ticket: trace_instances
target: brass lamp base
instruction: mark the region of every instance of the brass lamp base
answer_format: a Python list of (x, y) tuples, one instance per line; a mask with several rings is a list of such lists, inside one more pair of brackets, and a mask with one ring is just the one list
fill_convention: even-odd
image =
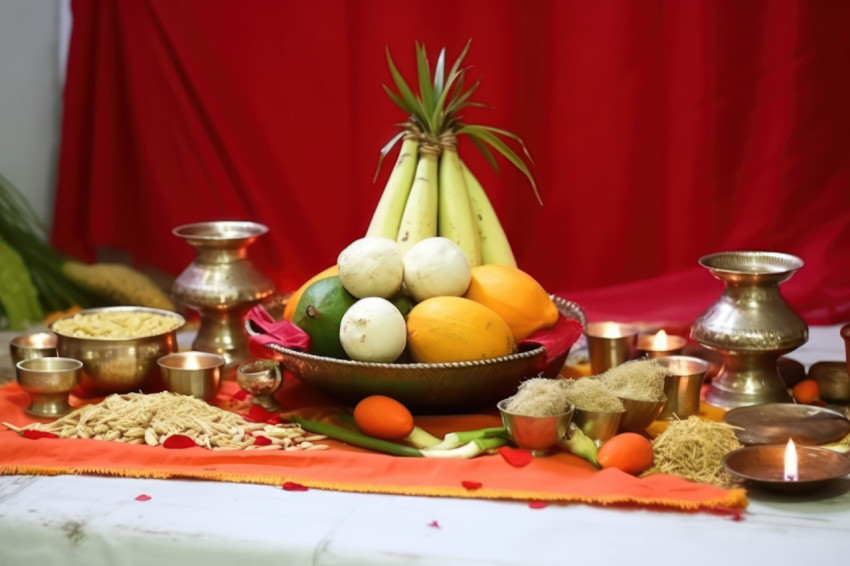
[(792, 401), (785, 384), (777, 370), (777, 362), (779, 355), (774, 353), (723, 353), (723, 365), (718, 375), (714, 377), (705, 397), (707, 403), (716, 407), (727, 408), (767, 403), (779, 403)]

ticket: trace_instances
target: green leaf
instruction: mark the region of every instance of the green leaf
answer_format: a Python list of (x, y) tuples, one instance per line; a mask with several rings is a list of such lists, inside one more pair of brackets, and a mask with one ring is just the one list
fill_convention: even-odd
[(383, 89), (392, 101), (404, 111), (409, 114), (413, 114), (413, 110), (407, 106), (407, 103), (396, 95), (390, 88), (385, 85), (382, 85)]
[(471, 46), (472, 39), (470, 38), (458, 57), (453, 64), (449, 74), (450, 77), (460, 72), (460, 67), (464, 58), (465, 58)]
[(424, 44), (416, 43), (417, 61), (417, 67), (419, 83), (419, 89), (424, 108), (426, 115), (430, 115), (433, 111), (434, 97), (433, 88), (431, 83), (430, 68), (426, 50)]
[(428, 119), (422, 108), (422, 102), (417, 99), (396, 67), (392, 59), (388, 48), (386, 49), (387, 59), (391, 75), (402, 99), (406, 104), (410, 113), (418, 117), (423, 123), (427, 123)]
[(467, 136), (470, 141), (478, 150), (483, 156), (489, 165), (498, 173), (500, 173), (500, 169), (499, 164), (486, 144), (478, 138), (474, 136)]
[[(453, 85), (458, 78), (462, 78), (464, 71), (459, 72), (461, 73), (451, 73), (448, 78), (448, 81), (436, 104), (434, 113), (431, 118), (432, 125), (445, 126), (448, 121), (445, 115), (444, 109), (449, 92), (451, 92)], [(434, 135), (438, 135), (442, 132), (430, 130)]]
[(482, 125), (475, 125), (493, 133), (514, 139), (518, 143), (529, 160), (533, 163), (533, 160), (528, 150), (520, 136), (510, 131), (495, 127)]
[(444, 85), (445, 75), (445, 56), (446, 52), (445, 47), (441, 49), (435, 68), (434, 77), (434, 95), (438, 98), (442, 93)]
[[(480, 85), (480, 81), (476, 81), (468, 90), (462, 92), (447, 105), (446, 112), (453, 114), (465, 107), (470, 106), (484, 106), (479, 103), (469, 102), (468, 101), (472, 94), (477, 90)], [(461, 86), (459, 85), (457, 90), (460, 91), (462, 90)]]
[(400, 141), (408, 131), (404, 130), (398, 133), (394, 136), (381, 148), (376, 170), (373, 178), (373, 182), (376, 180), (381, 168), (383, 162), (386, 157), (392, 150), (399, 141)]
[(533, 177), (527, 166), (519, 156), (503, 141), (495, 134), (490, 131), (486, 128), (479, 125), (465, 125), (456, 131), (456, 135), (467, 135), (478, 138), (500, 153), (506, 158), (526, 176), (531, 184), (538, 202), (542, 205), (543, 203)]

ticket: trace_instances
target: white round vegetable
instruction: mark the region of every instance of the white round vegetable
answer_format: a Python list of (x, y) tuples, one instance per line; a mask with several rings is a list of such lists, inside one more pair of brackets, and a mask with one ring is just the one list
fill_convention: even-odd
[(389, 298), (401, 288), (403, 277), (403, 262), (401, 250), (393, 239), (381, 237), (364, 237), (353, 242), (339, 254), (337, 262), (340, 281), (345, 289), (357, 298), (374, 297)]
[(468, 258), (457, 244), (445, 237), (431, 237), (422, 240), (409, 249), (404, 257), (404, 284), (417, 303), (436, 296), (463, 296), (471, 282), (471, 268)]
[(393, 362), (401, 355), (405, 348), (407, 335), (405, 319), (395, 305), (385, 299), (374, 297), (368, 297), (358, 301), (348, 309), (341, 319), (340, 332), (340, 341), (346, 353), (353, 360), (372, 362)]

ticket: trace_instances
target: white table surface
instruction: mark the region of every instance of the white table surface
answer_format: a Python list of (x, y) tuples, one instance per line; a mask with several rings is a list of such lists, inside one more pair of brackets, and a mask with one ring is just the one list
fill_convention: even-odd
[[(811, 566), (828, 561), (842, 564), (850, 554), (850, 477), (837, 481), (832, 492), (809, 496), (786, 496), (751, 490), (749, 506), (739, 521), (721, 515), (597, 507), (574, 504), (532, 509), (520, 502), (362, 494), (326, 491), (288, 492), (278, 487), (178, 480), (150, 480), (81, 476), (0, 476), (0, 566), (57, 564), (73, 566), (178, 564), (213, 566), (378, 564), (383, 565), (488, 565), (639, 564), (680, 566), (746, 564)], [(841, 361), (845, 355), (837, 326), (812, 328), (810, 343), (789, 355), (808, 366), (817, 361)], [(147, 501), (134, 500), (141, 493), (152, 497)]]

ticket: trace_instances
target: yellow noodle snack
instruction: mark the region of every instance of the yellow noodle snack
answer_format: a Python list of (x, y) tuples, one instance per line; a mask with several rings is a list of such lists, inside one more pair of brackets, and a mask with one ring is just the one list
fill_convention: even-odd
[(146, 311), (116, 310), (87, 313), (78, 313), (71, 317), (57, 321), (52, 325), (52, 330), (58, 334), (71, 337), (103, 339), (131, 339), (164, 334), (178, 328), (182, 323), (181, 318)]

